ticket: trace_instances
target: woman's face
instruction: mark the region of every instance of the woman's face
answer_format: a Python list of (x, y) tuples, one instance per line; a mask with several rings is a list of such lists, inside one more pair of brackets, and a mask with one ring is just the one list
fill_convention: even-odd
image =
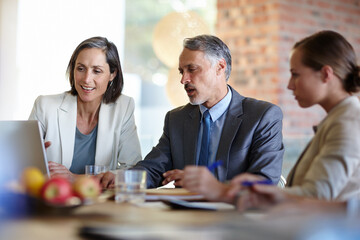
[(288, 84), (288, 89), (292, 90), (293, 94), (301, 107), (306, 108), (314, 105), (320, 103), (323, 98), (325, 93), (324, 88), (324, 83), (322, 79), (322, 75), (321, 71), (316, 71), (309, 67), (305, 66), (302, 62), (302, 54), (301, 50), (294, 50), (291, 55), (290, 66), (291, 77)]
[(107, 63), (105, 54), (102, 49), (94, 48), (88, 48), (82, 50), (79, 54), (76, 60), (74, 70), (75, 88), (78, 94), (78, 100), (85, 103), (97, 102), (101, 102), (104, 94), (107, 89), (108, 83), (114, 79), (116, 73), (110, 73), (110, 68), (108, 63)]

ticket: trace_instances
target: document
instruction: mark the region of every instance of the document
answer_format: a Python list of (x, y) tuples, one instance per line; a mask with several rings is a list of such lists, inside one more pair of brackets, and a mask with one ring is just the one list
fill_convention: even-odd
[(214, 210), (212, 211), (221, 210), (233, 210), (235, 209), (234, 205), (218, 202), (190, 202), (178, 199), (171, 199), (167, 200), (162, 200), (162, 202), (174, 209), (189, 210)]
[(183, 188), (163, 188), (159, 189), (147, 189), (145, 190), (146, 194), (146, 200), (149, 201), (153, 201), (166, 200), (175, 199), (193, 201), (197, 201), (204, 200), (204, 197), (201, 195), (196, 193), (190, 192), (187, 190)]

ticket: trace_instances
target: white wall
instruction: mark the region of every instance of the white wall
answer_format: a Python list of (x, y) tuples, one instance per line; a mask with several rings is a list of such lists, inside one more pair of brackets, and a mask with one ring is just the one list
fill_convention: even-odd
[(5, 119), (14, 119), (14, 113), (13, 111), (14, 107), (18, 105), (18, 94), (17, 87), (18, 83), (16, 67), (16, 42), (17, 16), (18, 0), (0, 0), (0, 120)]
[(71, 89), (65, 75), (67, 65), (73, 51), (80, 42), (92, 36), (104, 36), (117, 45), (121, 57), (123, 56), (125, 15), (125, 0), (105, 0), (101, 1), (92, 0), (0, 0), (1, 12), (0, 27), (0, 120), (9, 119), (27, 119), (35, 99), (38, 95), (43, 95), (59, 93)]

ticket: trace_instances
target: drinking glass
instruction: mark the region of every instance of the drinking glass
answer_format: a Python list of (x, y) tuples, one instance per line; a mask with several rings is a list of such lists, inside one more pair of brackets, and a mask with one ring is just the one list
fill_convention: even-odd
[(146, 178), (146, 171), (142, 170), (121, 169), (116, 171), (115, 186), (115, 200), (117, 203), (128, 202), (134, 204), (142, 204), (145, 200)]
[(107, 166), (103, 165), (86, 165), (85, 168), (85, 174), (88, 175), (96, 175), (102, 173), (103, 173), (109, 170), (109, 168)]

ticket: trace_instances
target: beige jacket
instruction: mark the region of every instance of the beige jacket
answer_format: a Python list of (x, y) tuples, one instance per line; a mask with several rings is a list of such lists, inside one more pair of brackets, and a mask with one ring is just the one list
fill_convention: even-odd
[(344, 100), (332, 109), (323, 121), (318, 125), (316, 133), (314, 137), (294, 167), (289, 174), (287, 181), (288, 182), (286, 191), (293, 194), (329, 200), (345, 200), (353, 197), (360, 198), (360, 103), (358, 97), (352, 96)]
[[(99, 115), (95, 160), (95, 164), (106, 165), (112, 169), (116, 169), (117, 163), (122, 162), (132, 165), (141, 160), (141, 151), (134, 118), (134, 103), (133, 99), (122, 94), (115, 103), (101, 104)], [(64, 165), (69, 169), (71, 165), (73, 157), (75, 140), (77, 109), (77, 97), (66, 92), (58, 95), (40, 96), (36, 99), (29, 119), (39, 121), (43, 132), (44, 141), (51, 141), (51, 146), (46, 150), (48, 161), (53, 161)]]

